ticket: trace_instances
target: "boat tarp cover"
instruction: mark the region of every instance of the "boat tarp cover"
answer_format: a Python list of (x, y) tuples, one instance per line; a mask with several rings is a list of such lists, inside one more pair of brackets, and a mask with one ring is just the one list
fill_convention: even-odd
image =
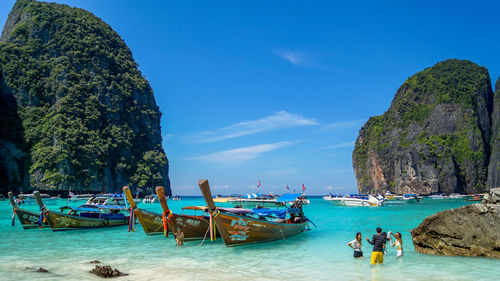
[(252, 210), (248, 209), (240, 208), (218, 208), (220, 211), (233, 213), (236, 214), (248, 214), (252, 213)]
[(268, 209), (266, 208), (258, 208), (256, 209), (252, 209), (253, 214), (260, 216), (268, 217), (269, 216), (274, 216), (284, 220), (285, 216), (286, 218), (287, 210)]
[(277, 199), (277, 202), (292, 202), (296, 200), (302, 194), (298, 193), (286, 193), (288, 194), (284, 194)]

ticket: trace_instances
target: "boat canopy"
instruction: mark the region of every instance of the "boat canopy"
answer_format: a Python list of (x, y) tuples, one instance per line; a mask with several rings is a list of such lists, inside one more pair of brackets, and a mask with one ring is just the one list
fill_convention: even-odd
[(277, 217), (281, 219), (285, 219), (287, 212), (287, 210), (270, 209), (264, 208), (255, 208), (257, 209), (252, 209), (252, 213), (258, 216), (268, 217), (271, 216)]
[(129, 209), (124, 206), (112, 205), (97, 205), (89, 204), (85, 204), (76, 208), (72, 208), (73, 210), (80, 211), (96, 211), (96, 209), (119, 210), (125, 210)]
[(277, 199), (277, 202), (291, 202), (295, 201), (298, 197), (302, 195), (303, 194), (297, 193), (286, 193), (288, 194), (284, 194)]
[[(248, 214), (253, 212), (249, 209), (241, 208), (216, 208), (220, 211), (224, 212), (228, 212), (238, 214)], [(208, 207), (204, 206), (189, 206), (181, 208), (184, 210), (195, 210), (208, 211)]]

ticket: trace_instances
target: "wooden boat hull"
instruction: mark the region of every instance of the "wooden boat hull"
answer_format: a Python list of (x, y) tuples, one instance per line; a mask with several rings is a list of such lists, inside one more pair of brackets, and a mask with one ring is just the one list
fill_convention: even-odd
[[(40, 227), (38, 226), (39, 222), (40, 214), (36, 212), (31, 211), (19, 208), (18, 207), (16, 211), (15, 211), (18, 218), (21, 224), (24, 229), (32, 229)], [(42, 227), (49, 227), (48, 222), (44, 222), (46, 223), (42, 223)]]
[(162, 215), (158, 213), (145, 210), (141, 209), (135, 209), (134, 212), (135, 215), (138, 219), (144, 231), (147, 235), (151, 235), (162, 234), (164, 233), (162, 217)]
[(255, 243), (259, 243), (283, 239), (296, 235), (306, 230), (307, 222), (294, 224), (271, 222), (258, 219), (241, 216), (229, 213), (220, 213), (215, 217), (215, 222), (226, 245), (227, 246), (236, 246)]
[[(169, 233), (174, 233), (179, 226), (184, 234), (185, 240), (198, 240), (204, 238), (209, 226), (209, 221), (201, 216), (180, 215), (173, 213), (171, 218), (168, 223)], [(137, 209), (133, 212), (139, 220), (146, 234), (149, 235), (164, 234), (163, 225), (163, 220), (161, 214), (141, 209)]]
[(129, 223), (129, 218), (130, 217), (126, 216), (122, 219), (109, 219), (105, 218), (101, 219), (97, 218), (90, 218), (78, 216), (75, 216), (58, 212), (47, 210), (45, 215), (50, 226), (53, 231), (90, 228), (107, 227), (126, 225), (130, 224)]
[(209, 237), (209, 222), (208, 218), (204, 218), (203, 216), (181, 215), (177, 214), (173, 214), (171, 220), (171, 224), (169, 221), (169, 227), (171, 231), (175, 234), (177, 227), (180, 227), (184, 235), (185, 240), (199, 240), (204, 238), (205, 236)]

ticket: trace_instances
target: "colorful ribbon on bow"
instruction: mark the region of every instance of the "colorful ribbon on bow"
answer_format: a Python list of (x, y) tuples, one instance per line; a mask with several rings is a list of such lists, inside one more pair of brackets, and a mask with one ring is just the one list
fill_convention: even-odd
[(14, 226), (15, 226), (15, 219), (16, 213), (16, 209), (13, 209), (12, 220), (12, 221), (11, 225)]
[(218, 210), (217, 209), (214, 213), (210, 213), (209, 223), (210, 233), (211, 241), (217, 240), (216, 239), (216, 226), (214, 222), (214, 219), (220, 214)]
[(129, 230), (127, 231), (131, 232), (129, 231), (135, 232), (135, 213), (133, 208), (131, 206), (130, 210), (129, 223)]
[(167, 237), (168, 237), (169, 233), (168, 232), (168, 221), (171, 219), (172, 215), (172, 211), (170, 210), (166, 211), (163, 211), (162, 216), (163, 225), (164, 229), (164, 236)]

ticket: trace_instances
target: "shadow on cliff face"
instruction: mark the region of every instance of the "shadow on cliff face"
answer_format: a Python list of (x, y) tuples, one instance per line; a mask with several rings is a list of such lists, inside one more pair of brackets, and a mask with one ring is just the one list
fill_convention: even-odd
[[(24, 136), (24, 130), (18, 112), (18, 106), (14, 97), (8, 87), (4, 79), (1, 69), (0, 70), (0, 193), (5, 195), (9, 191), (19, 191), (25, 177), (26, 163), (28, 160), (27, 145)], [(29, 186), (28, 182), (23, 184)]]

